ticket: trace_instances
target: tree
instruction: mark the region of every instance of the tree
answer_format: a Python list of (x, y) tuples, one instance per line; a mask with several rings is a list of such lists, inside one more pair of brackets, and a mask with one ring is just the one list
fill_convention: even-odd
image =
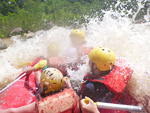
[(17, 13), (18, 8), (22, 8), (23, 6), (24, 0), (0, 0), (0, 13), (5, 16), (9, 14), (10, 13)]

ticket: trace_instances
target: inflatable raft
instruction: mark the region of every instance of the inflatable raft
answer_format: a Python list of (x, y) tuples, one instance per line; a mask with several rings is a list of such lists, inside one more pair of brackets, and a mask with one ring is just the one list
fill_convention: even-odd
[[(10, 87), (5, 91), (0, 94), (0, 109), (15, 108), (27, 105), (32, 103), (36, 101), (38, 106), (38, 109), (39, 113), (80, 113), (79, 104), (79, 99), (75, 92), (71, 89), (64, 89), (64, 90), (60, 92), (49, 96), (41, 99), (40, 101), (37, 101), (36, 94), (37, 88), (35, 78), (35, 72), (32, 72), (23, 77)], [(101, 110), (101, 113), (122, 113), (126, 113), (128, 112), (117, 110)], [(124, 101), (123, 104), (132, 104), (133, 100), (131, 99), (129, 95), (126, 95), (123, 101)], [(33, 62), (31, 66), (34, 66), (39, 60), (40, 62), (40, 57)], [(126, 72), (129, 73), (131, 73), (131, 71)], [(120, 64), (122, 62), (119, 62), (119, 66)]]
[[(78, 113), (80, 112), (79, 107), (79, 103), (78, 105), (79, 99), (75, 92), (71, 89), (65, 89), (62, 91), (58, 93), (40, 99), (40, 101), (37, 101), (36, 94), (37, 88), (35, 78), (35, 72), (33, 72), (28, 74), (27, 74), (7, 89), (4, 92), (0, 93), (0, 109), (15, 108), (16, 108), (30, 104), (34, 102), (37, 102), (38, 108), (39, 113)], [(34, 66), (39, 60), (40, 62), (40, 57), (33, 62), (31, 66)]]

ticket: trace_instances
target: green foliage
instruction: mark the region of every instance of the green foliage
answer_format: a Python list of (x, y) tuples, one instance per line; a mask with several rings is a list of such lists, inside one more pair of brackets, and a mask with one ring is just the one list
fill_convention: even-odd
[(23, 4), (24, 0), (0, 0), (0, 13), (6, 16), (7, 15), (10, 13), (15, 13), (19, 10), (18, 9), (23, 7)]
[(101, 16), (101, 9), (106, 9), (110, 7), (110, 4), (115, 4), (115, 2), (111, 0), (0, 0), (0, 38), (9, 36), (10, 32), (14, 29), (18, 27), (22, 28), (24, 32), (31, 31), (36, 31), (40, 29), (46, 29), (51, 27), (50, 23), (51, 23), (62, 26), (75, 25), (81, 25), (81, 23), (85, 23), (88, 22), (88, 18), (85, 18), (85, 15), (89, 17), (100, 16)]
[(57, 25), (62, 25), (64, 26), (69, 25), (73, 25), (75, 21), (78, 21), (78, 25), (79, 24), (86, 22), (86, 19), (84, 17), (85, 15), (89, 15), (95, 11), (97, 11), (101, 9), (102, 8), (102, 4), (98, 4), (100, 3), (100, 0), (0, 0), (0, 27), (1, 25), (0, 33), (0, 37), (4, 37), (9, 36), (10, 32), (14, 29), (18, 27), (20, 27), (25, 31), (23, 32), (31, 31), (35, 31), (40, 29), (49, 28), (51, 27), (46, 23), (53, 23)]

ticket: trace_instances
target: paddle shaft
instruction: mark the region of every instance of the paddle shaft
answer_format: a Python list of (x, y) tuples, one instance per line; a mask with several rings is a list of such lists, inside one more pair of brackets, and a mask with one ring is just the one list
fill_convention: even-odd
[(98, 107), (98, 108), (102, 109), (100, 108), (108, 109), (112, 109), (117, 110), (115, 109), (119, 110), (123, 110), (130, 111), (142, 112), (143, 111), (143, 107), (139, 106), (128, 105), (118, 104), (107, 103), (101, 102), (96, 102), (96, 104)]
[(26, 73), (22, 73), (21, 75), (12, 82), (6, 86), (6, 87), (1, 90), (0, 89), (0, 94), (6, 90), (15, 83), (20, 79), (26, 75)]

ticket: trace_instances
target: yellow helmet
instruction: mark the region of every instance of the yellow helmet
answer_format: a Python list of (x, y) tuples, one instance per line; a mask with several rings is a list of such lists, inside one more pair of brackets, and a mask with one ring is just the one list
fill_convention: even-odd
[(112, 67), (114, 64), (116, 60), (116, 57), (114, 52), (106, 48), (98, 47), (97, 47), (92, 50), (91, 51), (88, 56), (89, 56), (89, 58), (92, 62), (96, 64), (97, 68), (101, 71), (107, 71), (112, 69)]
[(85, 32), (82, 30), (77, 29), (73, 29), (70, 34), (70, 37), (73, 43), (76, 44), (81, 44), (85, 42)]
[(51, 92), (59, 91), (63, 86), (64, 82), (63, 79), (63, 75), (62, 74), (58, 69), (54, 68), (48, 68), (44, 70), (43, 71), (41, 77), (41, 87), (43, 90), (42, 94), (43, 92), (43, 94), (47, 94)]

